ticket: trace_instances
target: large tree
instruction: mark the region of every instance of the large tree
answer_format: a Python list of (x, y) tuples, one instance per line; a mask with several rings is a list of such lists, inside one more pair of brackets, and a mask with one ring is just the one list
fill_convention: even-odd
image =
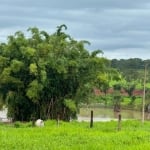
[(8, 109), (8, 115), (15, 120), (30, 120), (33, 116), (34, 118), (51, 119), (55, 119), (59, 113), (60, 118), (64, 120), (68, 120), (72, 117), (75, 117), (77, 112), (77, 107), (80, 101), (82, 100), (79, 93), (84, 93), (84, 98), (87, 93), (84, 87), (89, 84), (92, 89), (95, 80), (98, 74), (102, 71), (104, 72), (106, 66), (108, 61), (104, 58), (98, 56), (97, 54), (102, 52), (99, 49), (90, 53), (87, 49), (86, 50), (84, 45), (90, 43), (86, 41), (79, 41), (75, 40), (64, 32), (63, 30), (68, 28), (64, 25), (60, 25), (62, 26), (58, 26), (57, 30), (54, 34), (50, 34), (44, 31), (41, 31), (37, 28), (29, 28), (30, 36), (29, 38), (25, 37), (24, 33), (20, 31), (15, 33), (15, 35), (9, 36), (7, 43), (0, 43), (0, 99), (7, 105)]

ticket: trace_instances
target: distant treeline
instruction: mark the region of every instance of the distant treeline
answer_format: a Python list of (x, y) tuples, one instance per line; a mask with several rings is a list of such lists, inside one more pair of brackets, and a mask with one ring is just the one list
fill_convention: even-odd
[(111, 65), (113, 68), (117, 68), (118, 70), (129, 69), (144, 69), (145, 64), (150, 64), (150, 59), (144, 60), (143, 60), (139, 58), (132, 58), (128, 59), (122, 59), (116, 60), (118, 59), (112, 59), (111, 61)]
[(148, 65), (147, 68), (148, 73), (150, 69), (150, 59), (144, 60), (143, 60), (139, 58), (131, 58), (129, 59), (112, 59), (111, 62), (111, 67), (118, 69), (121, 73), (122, 71), (123, 76), (128, 80), (132, 80), (141, 79), (141, 77), (143, 77), (145, 65), (147, 64)]

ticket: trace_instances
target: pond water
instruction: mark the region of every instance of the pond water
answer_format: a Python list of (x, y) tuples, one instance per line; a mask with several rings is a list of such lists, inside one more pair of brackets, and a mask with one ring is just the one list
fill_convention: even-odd
[[(121, 112), (119, 113), (115, 113), (112, 108), (102, 108), (104, 107), (96, 108), (91, 108), (87, 107), (89, 108), (80, 108), (80, 113), (78, 115), (78, 121), (90, 121), (90, 118), (91, 110), (93, 110), (93, 120), (96, 121), (103, 121), (118, 120), (118, 114), (121, 114), (123, 120), (130, 119), (139, 119), (140, 121), (142, 114), (140, 111), (128, 110), (121, 110)], [(7, 109), (4, 109), (0, 111), (0, 118), (2, 119), (6, 119), (7, 117)], [(150, 114), (146, 113), (145, 114), (145, 118), (146, 120), (150, 120)]]
[[(123, 120), (132, 119), (139, 119), (140, 121), (142, 114), (140, 111), (128, 110), (120, 110), (122, 111), (118, 113), (114, 112), (112, 108), (80, 108), (80, 113), (78, 115), (78, 121), (90, 121), (90, 118), (91, 110), (93, 110), (93, 120), (96, 121), (103, 121), (118, 120), (118, 115), (121, 114)], [(145, 113), (145, 120), (150, 119), (150, 114)]]
[(0, 118), (7, 118), (7, 109), (3, 109), (1, 110), (0, 111)]
[(7, 109), (5, 108), (1, 110), (0, 111), (0, 122), (11, 122), (13, 120), (11, 118), (7, 118)]

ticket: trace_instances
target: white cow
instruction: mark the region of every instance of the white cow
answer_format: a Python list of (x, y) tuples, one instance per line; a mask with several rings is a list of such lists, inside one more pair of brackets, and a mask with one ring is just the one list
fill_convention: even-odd
[(39, 127), (44, 127), (44, 121), (40, 119), (38, 119), (37, 121), (36, 119), (35, 125)]

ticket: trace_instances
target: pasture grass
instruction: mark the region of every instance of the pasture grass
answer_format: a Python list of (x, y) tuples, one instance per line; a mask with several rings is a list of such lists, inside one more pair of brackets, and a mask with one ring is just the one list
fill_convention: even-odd
[(93, 128), (90, 128), (88, 122), (79, 122), (73, 121), (69, 123), (61, 122), (58, 126), (55, 121), (49, 121), (51, 120), (45, 122), (45, 127), (32, 127), (32, 122), (26, 123), (22, 123), (18, 122), (14, 124), (7, 124), (9, 125), (0, 124), (0, 150), (125, 150), (149, 150), (150, 134), (150, 122), (146, 121), (143, 125), (141, 121), (135, 120), (122, 121), (121, 126), (122, 127), (120, 131), (117, 130), (117, 121), (103, 122), (95, 122)]

